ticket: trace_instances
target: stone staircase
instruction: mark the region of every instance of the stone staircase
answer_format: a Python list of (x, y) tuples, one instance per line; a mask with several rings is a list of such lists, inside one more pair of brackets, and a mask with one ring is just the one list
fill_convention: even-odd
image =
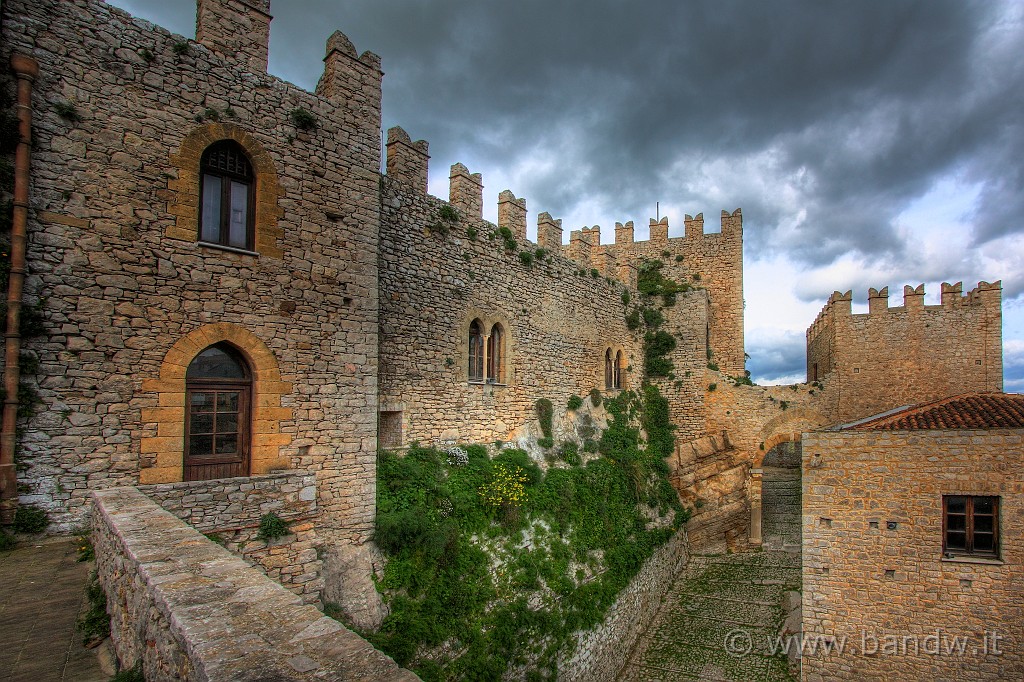
[(790, 551), (799, 554), (801, 545), (801, 486), (800, 469), (786, 468), (764, 468), (762, 480), (762, 536), (765, 549)]

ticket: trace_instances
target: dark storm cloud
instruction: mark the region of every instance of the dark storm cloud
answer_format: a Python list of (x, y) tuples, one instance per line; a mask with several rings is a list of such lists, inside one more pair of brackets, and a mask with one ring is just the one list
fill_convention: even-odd
[[(564, 153), (562, 162), (525, 180), (527, 186), (511, 188), (541, 210), (565, 214), (580, 198), (612, 196), (622, 215), (642, 216), (655, 201), (685, 201), (697, 211), (743, 206), (755, 253), (781, 249), (800, 261), (821, 265), (845, 253), (903, 255), (892, 222), (908, 202), (924, 194), (944, 174), (961, 172), (984, 188), (976, 216), (979, 243), (1017, 229), (1024, 202), (1019, 158), (1024, 154), (1024, 133), (1020, 121), (1024, 76), (1020, 24), (1000, 27), (1009, 10), (999, 3), (950, 1), (912, 2), (650, 2), (521, 0), (515, 3), (474, 0), (347, 0), (274, 1), (271, 70), (308, 88), (315, 84), (327, 35), (339, 27), (362, 49), (382, 54), (385, 72), (385, 126), (399, 124), (431, 143), (435, 174), (446, 171), (444, 163), (471, 158), (481, 171), (510, 167), (541, 147)], [(697, 192), (679, 192), (687, 182), (686, 168), (665, 172), (677, 159), (741, 160), (771, 150), (782, 175), (804, 171), (810, 181), (796, 197), (806, 212), (798, 227), (780, 239), (779, 228), (791, 226), (795, 217), (768, 194), (736, 192), (723, 207)], [(170, 3), (121, 0), (125, 7), (170, 13)], [(191, 18), (191, 0), (181, 0), (175, 13)]]

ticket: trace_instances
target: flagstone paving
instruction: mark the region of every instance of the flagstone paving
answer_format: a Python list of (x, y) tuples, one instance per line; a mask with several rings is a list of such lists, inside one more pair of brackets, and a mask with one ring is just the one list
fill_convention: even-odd
[(81, 635), (76, 631), (75, 624), (84, 603), (85, 591), (92, 563), (77, 563), (77, 544), (74, 539), (61, 538), (25, 544), (11, 551), (0, 552), (0, 680), (14, 682), (47, 682), (51, 681), (98, 682), (110, 679), (101, 671), (94, 652), (83, 648)]

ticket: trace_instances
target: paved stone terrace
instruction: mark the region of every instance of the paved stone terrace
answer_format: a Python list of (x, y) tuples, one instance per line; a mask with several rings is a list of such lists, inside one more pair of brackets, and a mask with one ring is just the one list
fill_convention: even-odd
[[(781, 604), (784, 591), (800, 588), (800, 555), (779, 551), (758, 551), (731, 555), (693, 556), (685, 572), (678, 577), (666, 601), (651, 627), (644, 635), (619, 678), (619, 682), (694, 680), (759, 682), (792, 681), (784, 655), (770, 656), (768, 649), (777, 634), (783, 619)], [(752, 648), (747, 655), (733, 656), (725, 648), (731, 632), (735, 646), (744, 649), (748, 640)]]
[(73, 539), (59, 538), (20, 546), (12, 551), (0, 552), (0, 680), (8, 681), (45, 682), (63, 680), (78, 682), (96, 682), (110, 679), (100, 671), (95, 653), (83, 648), (81, 635), (75, 630), (75, 623), (84, 603), (85, 590), (92, 563), (77, 563), (76, 543)]

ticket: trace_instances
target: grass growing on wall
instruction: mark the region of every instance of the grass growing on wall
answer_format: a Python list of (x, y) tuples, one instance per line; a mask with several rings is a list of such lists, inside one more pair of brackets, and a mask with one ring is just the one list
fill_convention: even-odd
[[(427, 680), (497, 680), (509, 667), (523, 667), (527, 679), (554, 679), (558, 652), (572, 645), (574, 631), (595, 626), (652, 552), (665, 542), (688, 518), (666, 476), (664, 457), (674, 447), (667, 407), (655, 386), (645, 386), (640, 397), (628, 391), (606, 401), (611, 420), (598, 445), (601, 456), (581, 467), (578, 456), (545, 473), (521, 450), (504, 450), (492, 459), (482, 445), (442, 451), (412, 446), (404, 457), (383, 450), (378, 461), (378, 508), (376, 540), (388, 559), (379, 587), (392, 610), (378, 632), (370, 636), (374, 644)], [(649, 445), (640, 439), (640, 424), (650, 436)]]

